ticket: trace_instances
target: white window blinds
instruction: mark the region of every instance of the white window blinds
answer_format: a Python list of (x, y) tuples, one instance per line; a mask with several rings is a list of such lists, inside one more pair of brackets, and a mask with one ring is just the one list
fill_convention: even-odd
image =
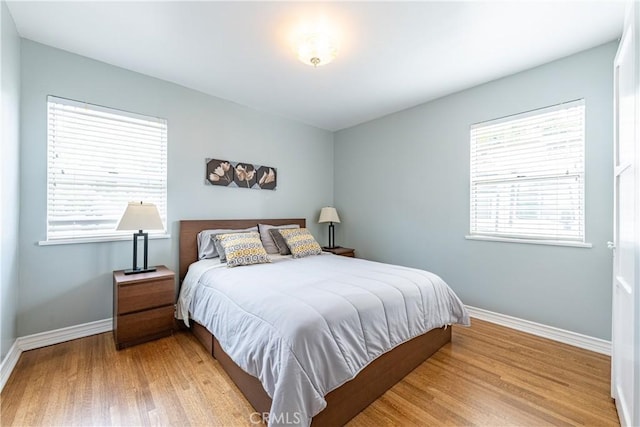
[(470, 232), (472, 236), (488, 236), (506, 238), (545, 240), (559, 242), (585, 242), (584, 192), (585, 106), (583, 99), (471, 126), (470, 193)]
[(123, 236), (132, 233), (114, 230), (129, 201), (142, 201), (156, 204), (166, 228), (167, 196), (167, 124), (165, 120), (49, 96), (48, 101), (48, 182), (47, 205), (47, 241), (74, 240)]

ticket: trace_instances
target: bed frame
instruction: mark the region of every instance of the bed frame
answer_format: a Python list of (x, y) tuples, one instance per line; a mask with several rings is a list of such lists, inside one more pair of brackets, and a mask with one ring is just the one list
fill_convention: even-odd
[[(326, 408), (312, 419), (312, 427), (335, 426), (343, 425), (355, 416), (439, 349), (451, 340), (451, 328), (437, 328), (410, 340), (377, 358), (361, 371), (355, 378), (324, 396), (327, 403)], [(216, 338), (203, 326), (191, 321), (193, 333), (207, 350), (220, 364), (258, 413), (268, 413), (271, 406), (271, 400), (258, 379), (250, 375), (237, 366), (221, 348)], [(254, 220), (180, 220), (180, 240), (179, 271), (180, 283), (184, 279), (190, 264), (197, 260), (197, 234), (204, 229), (238, 229), (252, 227), (259, 223), (275, 225), (296, 224), (305, 227), (305, 219), (258, 219)]]

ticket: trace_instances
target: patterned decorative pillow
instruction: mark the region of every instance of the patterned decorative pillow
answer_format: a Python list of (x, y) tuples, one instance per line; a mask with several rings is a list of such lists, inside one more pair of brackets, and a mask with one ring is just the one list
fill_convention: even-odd
[(300, 258), (313, 255), (319, 255), (322, 253), (322, 249), (310, 232), (305, 228), (298, 229), (280, 229), (279, 231), (290, 250), (293, 258)]
[[(219, 256), (221, 263), (226, 263), (226, 254), (220, 242), (216, 237), (221, 234), (234, 234), (247, 232), (252, 231), (258, 231), (257, 227), (254, 227), (250, 229), (245, 229), (237, 231), (229, 230), (222, 232), (211, 234), (211, 240), (214, 244), (216, 256)], [(264, 242), (262, 242), (262, 243), (264, 247)]]
[(224, 249), (227, 263), (227, 267), (234, 267), (244, 265), (248, 265), (271, 262), (263, 246), (258, 232), (249, 232), (245, 233), (220, 234), (215, 237)]

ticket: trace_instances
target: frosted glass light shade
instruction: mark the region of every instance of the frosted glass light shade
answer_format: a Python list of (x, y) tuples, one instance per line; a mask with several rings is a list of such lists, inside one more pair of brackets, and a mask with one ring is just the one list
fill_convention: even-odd
[(164, 229), (164, 226), (156, 205), (151, 203), (133, 202), (129, 202), (127, 207), (116, 228), (116, 230), (157, 230)]
[(312, 65), (315, 67), (325, 65), (331, 62), (335, 59), (337, 52), (336, 42), (327, 34), (317, 32), (315, 33), (308, 34), (301, 39), (298, 45), (297, 55), (300, 61), (308, 65)]
[(340, 223), (340, 220), (337, 212), (335, 208), (331, 207), (323, 207), (321, 211), (318, 223), (324, 223), (329, 222)]

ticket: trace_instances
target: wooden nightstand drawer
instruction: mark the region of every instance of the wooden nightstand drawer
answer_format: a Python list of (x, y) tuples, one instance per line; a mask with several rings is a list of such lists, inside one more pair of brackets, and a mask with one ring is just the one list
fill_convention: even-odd
[(138, 284), (120, 285), (118, 296), (118, 314), (124, 314), (157, 307), (173, 304), (175, 295), (175, 283), (173, 277), (163, 280), (151, 281)]
[(117, 342), (124, 345), (137, 343), (165, 335), (171, 335), (174, 323), (173, 317), (174, 311), (173, 305), (162, 307), (130, 314), (118, 316)]

